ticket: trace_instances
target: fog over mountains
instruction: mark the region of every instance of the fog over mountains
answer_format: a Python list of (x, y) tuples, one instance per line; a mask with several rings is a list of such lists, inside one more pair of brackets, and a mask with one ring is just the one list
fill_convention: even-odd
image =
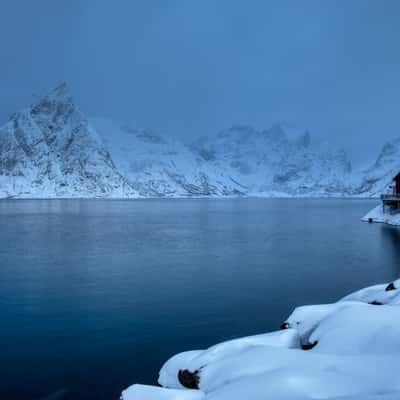
[(0, 198), (126, 198), (207, 196), (326, 197), (348, 197), (352, 196), (373, 197), (387, 189), (392, 177), (400, 167), (400, 138), (384, 145), (375, 162), (364, 170), (353, 170), (345, 151), (315, 142), (308, 131), (295, 130), (279, 124), (264, 130), (257, 130), (249, 126), (234, 126), (213, 136), (200, 138), (188, 145), (177, 140), (144, 130), (139, 130), (115, 121), (98, 118), (86, 118), (74, 103), (66, 85), (62, 84), (29, 107), (12, 115), (7, 123), (0, 128)]

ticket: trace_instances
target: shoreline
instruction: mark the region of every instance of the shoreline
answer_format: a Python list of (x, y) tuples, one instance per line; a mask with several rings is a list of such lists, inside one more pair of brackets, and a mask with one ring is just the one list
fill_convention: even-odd
[(380, 223), (389, 225), (394, 226), (400, 226), (400, 214), (398, 213), (394, 214), (386, 213), (383, 212), (382, 205), (379, 205), (374, 208), (365, 215), (361, 220), (361, 221), (371, 223)]
[(369, 197), (347, 196), (257, 196), (247, 195), (245, 196), (176, 196), (167, 197), (169, 196), (139, 197), (12, 197), (0, 197), (0, 201), (15, 200), (91, 200), (114, 201), (160, 200), (186, 200), (191, 199), (195, 200), (204, 199), (214, 200), (235, 199), (257, 199), (264, 200), (268, 199), (285, 200), (379, 200), (379, 197)]
[(390, 400), (400, 398), (400, 384), (394, 366), (400, 361), (400, 322), (397, 317), (400, 305), (400, 279), (392, 282), (368, 287), (352, 293), (331, 304), (309, 305), (296, 308), (283, 323), (280, 331), (236, 339), (221, 343), (204, 350), (195, 350), (177, 354), (165, 362), (160, 371), (158, 382), (161, 387), (137, 384), (130, 386), (122, 392), (120, 400), (241, 400), (248, 398), (255, 400), (351, 400)]

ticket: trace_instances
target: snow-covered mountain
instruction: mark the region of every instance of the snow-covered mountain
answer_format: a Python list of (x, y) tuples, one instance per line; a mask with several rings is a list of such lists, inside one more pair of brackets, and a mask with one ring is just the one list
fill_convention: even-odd
[(333, 151), (325, 146), (312, 144), (310, 136), (307, 131), (294, 134), (285, 126), (276, 126), (266, 131), (258, 131), (246, 126), (236, 126), (221, 132), (215, 138), (202, 138), (187, 146), (175, 140), (167, 139), (154, 133), (138, 130), (107, 120), (93, 119), (92, 123), (100, 134), (118, 169), (131, 185), (143, 196), (177, 196), (200, 195), (222, 196), (226, 195), (309, 196), (341, 196), (351, 193), (348, 184), (351, 166), (344, 151)]
[(0, 197), (73, 197), (126, 196), (136, 194), (116, 168), (109, 153), (96, 132), (85, 117), (74, 104), (68, 93), (66, 85), (62, 84), (46, 96), (42, 98), (30, 107), (14, 114), (6, 124), (0, 128)]
[(394, 140), (385, 144), (382, 149), (375, 162), (361, 173), (357, 184), (354, 188), (354, 193), (362, 196), (371, 197), (376, 197), (383, 193), (389, 192), (393, 177), (400, 171), (400, 137)]
[(349, 194), (350, 190), (349, 181), (351, 170), (351, 165), (344, 150), (334, 150), (323, 144), (314, 144), (308, 131), (301, 131), (290, 129), (283, 125), (276, 125), (267, 130), (258, 131), (248, 126), (235, 126), (218, 134), (216, 138), (209, 139), (205, 138), (200, 139), (192, 145), (192, 149), (206, 162), (229, 173), (234, 179), (247, 187), (247, 193), (252, 195), (315, 196), (341, 196)]
[(235, 181), (221, 169), (209, 163), (204, 162), (184, 144), (175, 140), (163, 137), (153, 132), (138, 130), (117, 122), (103, 119), (96, 118), (91, 120), (102, 138), (114, 161), (117, 168), (135, 190), (143, 197), (160, 197), (215, 196), (242, 195), (246, 193), (245, 188)]
[(344, 150), (336, 150), (325, 144), (315, 143), (308, 131), (296, 130), (283, 125), (276, 125), (266, 130), (257, 130), (248, 126), (234, 126), (212, 137), (203, 137), (188, 145), (149, 131), (133, 129), (125, 124), (100, 118), (87, 119), (73, 102), (66, 85), (62, 84), (29, 107), (11, 116), (10, 120), (0, 128), (0, 197), (33, 197), (37, 198), (70, 197), (104, 197), (109, 198), (215, 196), (325, 196), (371, 196), (379, 194), (390, 182), (390, 178), (400, 165), (400, 139), (385, 146), (374, 165), (362, 172), (354, 173)]

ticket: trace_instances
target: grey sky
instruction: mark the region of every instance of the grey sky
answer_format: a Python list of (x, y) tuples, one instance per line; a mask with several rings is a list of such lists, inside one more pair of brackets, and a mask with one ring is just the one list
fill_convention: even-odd
[(186, 139), (203, 134), (210, 134), (236, 123), (246, 123), (262, 128), (280, 121), (309, 129), (314, 136), (343, 146), (358, 160), (376, 153), (384, 141), (400, 135), (400, 0), (279, 0), (274, 1), (260, 0), (108, 0), (1, 0), (0, 7), (2, 22), (0, 26), (1, 78), (0, 119), (5, 122), (9, 114), (30, 103), (33, 95), (45, 93), (60, 81), (68, 81), (77, 102), (88, 115), (108, 116)]

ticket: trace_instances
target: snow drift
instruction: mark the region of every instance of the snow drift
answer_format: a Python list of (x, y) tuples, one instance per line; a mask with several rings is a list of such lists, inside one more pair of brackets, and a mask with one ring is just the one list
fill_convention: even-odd
[[(122, 400), (153, 399), (168, 399), (241, 400), (245, 399), (260, 400), (315, 400), (319, 399), (364, 400), (391, 400), (400, 398), (400, 383), (395, 365), (400, 362), (400, 280), (385, 284), (372, 286), (350, 294), (336, 303), (298, 307), (284, 320), (280, 331), (228, 341), (204, 350), (191, 351), (178, 354), (165, 363), (159, 374), (159, 383), (163, 388), (135, 385), (122, 393)], [(315, 343), (310, 347), (304, 347), (310, 343)]]

